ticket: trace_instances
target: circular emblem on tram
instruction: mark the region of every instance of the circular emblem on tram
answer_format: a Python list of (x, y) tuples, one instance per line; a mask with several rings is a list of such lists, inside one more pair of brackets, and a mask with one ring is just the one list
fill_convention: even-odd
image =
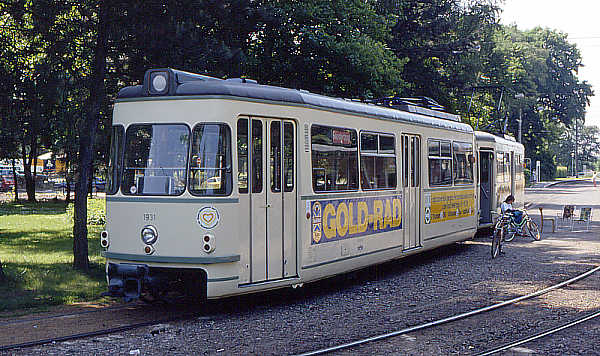
[(211, 229), (217, 226), (220, 219), (218, 211), (213, 207), (202, 207), (198, 212), (197, 217), (197, 221), (201, 227), (207, 229)]
[(431, 221), (431, 215), (430, 208), (428, 207), (426, 207), (424, 216), (425, 224), (429, 224)]

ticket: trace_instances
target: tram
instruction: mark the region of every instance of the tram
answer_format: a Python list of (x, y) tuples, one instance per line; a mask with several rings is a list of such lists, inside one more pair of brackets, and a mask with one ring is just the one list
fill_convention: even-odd
[(522, 207), (524, 203), (524, 191), (525, 183), (524, 168), (525, 160), (524, 146), (516, 141), (513, 137), (507, 136), (503, 138), (485, 132), (477, 131), (475, 133), (479, 173), (479, 208), (480, 212), (479, 221), (480, 228), (493, 225), (493, 212), (499, 212), (500, 206), (508, 195), (513, 195), (515, 199), (515, 207)]
[[(475, 132), (456, 115), (406, 103), (387, 102), (376, 105), (318, 95), (304, 91), (264, 85), (245, 79), (224, 80), (170, 69), (148, 69), (142, 85), (122, 88), (114, 105), (108, 184), (106, 192), (107, 222), (101, 237), (110, 295), (132, 300), (144, 295), (159, 296), (177, 289), (195, 290), (208, 299), (296, 285), (473, 238), (481, 221), (479, 192), (497, 188), (495, 198), (485, 200), (488, 212), (509, 189), (524, 189), (518, 178), (507, 184), (492, 177), (506, 172), (504, 153), (517, 163), (523, 154), (522, 146), (496, 136)], [(487, 163), (485, 188), (479, 188), (476, 154)], [(500, 163), (502, 168), (488, 168)]]

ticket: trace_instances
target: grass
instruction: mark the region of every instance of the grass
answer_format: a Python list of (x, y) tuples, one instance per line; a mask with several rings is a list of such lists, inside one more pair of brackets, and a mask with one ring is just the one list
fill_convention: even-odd
[[(99, 234), (104, 226), (98, 225), (88, 225), (88, 238), (90, 270), (87, 274), (73, 269), (72, 208), (68, 209), (62, 201), (51, 201), (36, 203), (0, 203), (0, 257), (7, 280), (0, 285), (0, 311), (17, 311), (29, 308), (45, 308), (52, 305), (68, 304), (79, 302), (98, 300), (106, 288), (104, 273), (104, 260), (100, 255)], [(104, 199), (90, 199), (88, 205), (88, 214), (94, 222), (103, 221), (104, 211)]]

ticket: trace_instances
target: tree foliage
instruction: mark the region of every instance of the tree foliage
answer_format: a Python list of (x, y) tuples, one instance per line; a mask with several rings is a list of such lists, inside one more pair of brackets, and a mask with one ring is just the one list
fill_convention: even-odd
[[(262, 83), (300, 89), (338, 97), (367, 99), (390, 95), (429, 96), (463, 116), (466, 122), (497, 134), (518, 134), (518, 117), (522, 118), (522, 135), (528, 157), (541, 161), (546, 176), (551, 176), (557, 163), (565, 164), (564, 152), (573, 149), (555, 142), (567, 142), (566, 134), (572, 131), (574, 120), (584, 121), (585, 109), (592, 92), (589, 84), (578, 79), (577, 72), (582, 63), (581, 54), (563, 33), (541, 28), (525, 31), (498, 23), (502, 0), (274, 0), (166, 0), (162, 1), (88, 0), (0, 0), (0, 79), (6, 89), (0, 95), (0, 159), (21, 157), (30, 162), (43, 150), (50, 150), (65, 157), (75, 173), (77, 196), (83, 199), (96, 165), (104, 165), (110, 124), (110, 102), (122, 86), (138, 84), (148, 68), (169, 67), (225, 78), (250, 77)], [(84, 200), (75, 203), (74, 251), (77, 268), (87, 269), (86, 214)], [(598, 130), (584, 128), (581, 155), (590, 165), (596, 158)], [(26, 170), (29, 199), (36, 198), (31, 167)], [(471, 99), (472, 87), (479, 87)]]

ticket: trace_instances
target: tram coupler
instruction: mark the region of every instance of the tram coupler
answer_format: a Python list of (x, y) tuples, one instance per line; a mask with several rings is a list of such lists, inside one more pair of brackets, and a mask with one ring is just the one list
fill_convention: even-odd
[(109, 263), (108, 270), (108, 292), (103, 295), (115, 297), (122, 297), (126, 303), (127, 302), (140, 298), (144, 281), (147, 277), (149, 273), (149, 267), (146, 265), (124, 264), (119, 264)]

